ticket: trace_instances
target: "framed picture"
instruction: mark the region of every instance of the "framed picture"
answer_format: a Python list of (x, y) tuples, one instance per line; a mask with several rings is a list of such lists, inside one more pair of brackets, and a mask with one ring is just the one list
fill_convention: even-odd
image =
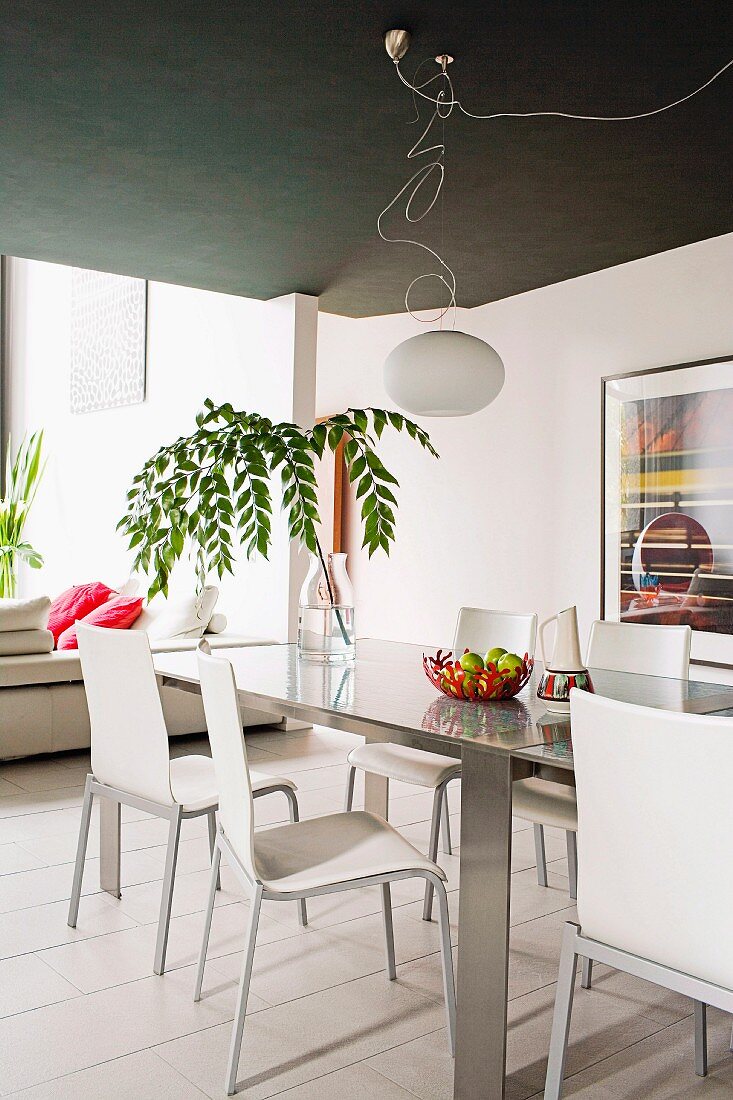
[(72, 414), (81, 414), (141, 403), (145, 398), (147, 327), (147, 282), (141, 279), (73, 267), (71, 289), (70, 404)]
[(733, 356), (607, 377), (602, 380), (602, 477), (601, 616), (606, 619), (653, 624), (689, 624), (693, 631), (692, 660), (733, 668)]

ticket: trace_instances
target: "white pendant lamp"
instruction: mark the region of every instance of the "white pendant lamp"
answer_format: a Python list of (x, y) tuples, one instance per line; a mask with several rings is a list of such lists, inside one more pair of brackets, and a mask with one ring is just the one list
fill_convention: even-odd
[[(502, 360), (491, 346), (478, 338), (455, 329), (456, 299), (456, 276), (439, 253), (422, 242), (386, 235), (382, 225), (383, 218), (404, 197), (404, 213), (409, 224), (421, 221), (442, 198), (445, 146), (443, 137), (434, 144), (426, 144), (434, 123), (444, 123), (453, 110), (454, 95), (447, 69), (453, 58), (445, 54), (438, 56), (440, 89), (435, 97), (432, 117), (410, 152), (409, 158), (427, 158), (378, 217), (377, 228), (384, 241), (412, 244), (428, 253), (438, 265), (435, 270), (418, 275), (409, 285), (405, 297), (405, 308), (418, 321), (429, 324), (438, 323), (441, 327), (415, 335), (398, 345), (387, 357), (384, 367), (384, 383), (388, 394), (398, 407), (410, 414), (439, 417), (465, 416), (482, 410), (495, 399), (503, 387), (505, 372)], [(443, 294), (448, 294), (448, 304), (429, 318), (419, 317), (410, 307), (410, 294), (415, 284), (425, 279), (437, 280)], [(385, 37), (385, 48), (397, 66), (409, 47), (410, 35), (405, 31), (391, 31)], [(452, 309), (453, 327), (443, 329), (443, 319)], [(423, 211), (417, 214), (412, 211), (415, 205)]]
[[(733, 64), (731, 59), (701, 85), (681, 97), (659, 107), (629, 115), (592, 115), (553, 110), (473, 112), (455, 95), (448, 69), (454, 57), (443, 53), (434, 58), (441, 70), (431, 77), (416, 79), (422, 65), (411, 82), (405, 77), (399, 64), (410, 47), (410, 32), (396, 28), (385, 35), (385, 46), (401, 83), (410, 91), (417, 114), (412, 123), (420, 120), (419, 104), (429, 103), (433, 114), (407, 156), (420, 165), (378, 217), (377, 228), (383, 241), (411, 245), (426, 251), (439, 266), (412, 279), (405, 296), (405, 308), (418, 321), (430, 324), (440, 322), (441, 328), (419, 334), (401, 343), (388, 355), (384, 369), (385, 388), (394, 402), (407, 412), (425, 416), (464, 416), (481, 410), (496, 398), (504, 384), (505, 368), (497, 352), (483, 340), (455, 330), (456, 284), (455, 274), (438, 252), (421, 241), (386, 233), (382, 223), (386, 215), (403, 199), (403, 213), (408, 223), (419, 223), (441, 201), (445, 170), (445, 123), (455, 109), (467, 118), (482, 120), (509, 118), (552, 117), (613, 124), (649, 118), (688, 102), (720, 78)], [(425, 279), (437, 279), (449, 303), (430, 318), (419, 317), (410, 307), (409, 296), (414, 284)], [(453, 310), (453, 328), (442, 329), (442, 321)], [(441, 128), (440, 135), (431, 132), (434, 125)]]
[(490, 404), (502, 389), (505, 378), (504, 364), (496, 351), (484, 341), (461, 331), (446, 329), (421, 333), (399, 344), (387, 357), (384, 367), (384, 380), (387, 393), (399, 408), (416, 415), (440, 417), (465, 416), (476, 412)]

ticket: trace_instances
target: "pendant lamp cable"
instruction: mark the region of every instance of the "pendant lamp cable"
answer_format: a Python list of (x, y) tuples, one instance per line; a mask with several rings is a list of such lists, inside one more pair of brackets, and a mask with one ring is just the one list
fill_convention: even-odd
[[(406, 156), (408, 160), (434, 155), (418, 168), (378, 216), (377, 229), (380, 237), (387, 243), (407, 244), (422, 249), (439, 263), (438, 270), (420, 274), (409, 283), (405, 295), (405, 309), (416, 321), (428, 324), (441, 323), (449, 311), (453, 310), (453, 329), (456, 322), (456, 275), (440, 254), (423, 242), (400, 236), (388, 236), (383, 229), (383, 219), (406, 195), (404, 213), (407, 223), (418, 224), (428, 215), (440, 198), (441, 222), (441, 254), (444, 246), (443, 190), (445, 177), (445, 122), (456, 108), (466, 117), (479, 120), (490, 120), (502, 118), (561, 118), (571, 120), (597, 122), (628, 122), (652, 117), (682, 105), (708, 88), (733, 65), (733, 58), (701, 85), (682, 97), (655, 109), (630, 115), (589, 115), (554, 110), (525, 112), (503, 111), (481, 114), (468, 110), (455, 95), (451, 79), (447, 71), (447, 57), (442, 57), (441, 71), (421, 83), (417, 83), (420, 70), (429, 58), (419, 65), (411, 82), (401, 72), (399, 57), (393, 61), (401, 83), (411, 91), (416, 114), (412, 124), (421, 122), (418, 98), (431, 103), (433, 112), (425, 128)], [(419, 316), (410, 306), (410, 293), (418, 282), (434, 278), (448, 291), (448, 303), (430, 316)], [(431, 145), (431, 132), (436, 121), (441, 123), (442, 139)], [(440, 89), (432, 94), (426, 90), (438, 80)], [(421, 212), (414, 213), (419, 200), (425, 205)], [(429, 185), (431, 190), (421, 196), (422, 189)]]

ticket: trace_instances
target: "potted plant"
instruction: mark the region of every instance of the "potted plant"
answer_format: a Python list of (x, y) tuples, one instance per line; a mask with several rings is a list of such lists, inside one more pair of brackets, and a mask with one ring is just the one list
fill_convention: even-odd
[(370, 557), (379, 549), (387, 553), (394, 536), (397, 479), (386, 469), (375, 449), (384, 430), (404, 431), (422, 447), (438, 458), (426, 432), (400, 413), (371, 408), (346, 410), (306, 430), (293, 423), (275, 423), (259, 414), (235, 410), (229, 402), (218, 406), (208, 399), (196, 419), (197, 431), (157, 450), (132, 481), (126, 512), (118, 525), (136, 551), (134, 568), (152, 575), (148, 598), (160, 592), (167, 596), (170, 573), (187, 546), (195, 559), (198, 581), (202, 587), (208, 575), (232, 573), (237, 546), (244, 546), (248, 559), (257, 554), (267, 557), (271, 539), (272, 499), (269, 479), (279, 473), (290, 535), (318, 557), (337, 629), (347, 642), (344, 620), (335, 601), (331, 579), (318, 534), (319, 518), (315, 465), (327, 448), (334, 452), (343, 439), (344, 463), (361, 505), (364, 541)]
[(23, 537), (24, 528), (45, 466), (41, 461), (43, 435), (42, 431), (23, 438), (13, 461), (10, 439), (7, 446), (4, 495), (0, 500), (0, 598), (14, 598), (17, 590), (17, 567), (19, 561), (26, 561), (31, 568), (38, 569), (43, 565), (43, 558)]

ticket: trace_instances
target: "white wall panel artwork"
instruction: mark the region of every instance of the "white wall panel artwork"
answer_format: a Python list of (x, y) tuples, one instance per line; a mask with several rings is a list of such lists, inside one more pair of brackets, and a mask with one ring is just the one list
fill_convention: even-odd
[(80, 414), (122, 406), (138, 404), (145, 400), (146, 345), (146, 280), (83, 269), (73, 268), (71, 283), (71, 348), (70, 381), (71, 413)]

